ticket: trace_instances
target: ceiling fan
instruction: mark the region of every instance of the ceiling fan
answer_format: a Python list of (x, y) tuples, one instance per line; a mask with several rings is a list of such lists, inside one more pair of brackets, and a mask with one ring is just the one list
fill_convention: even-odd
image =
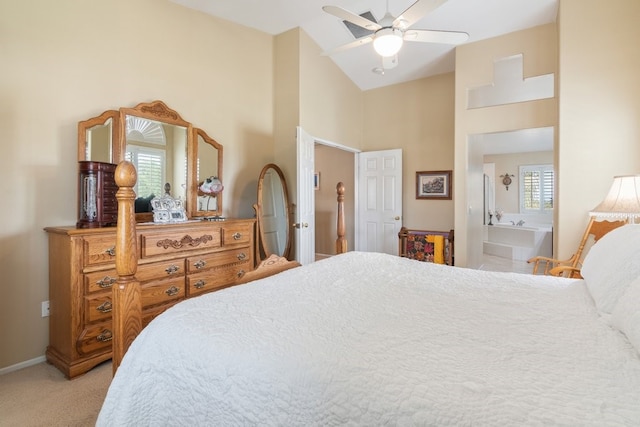
[(375, 50), (382, 58), (382, 68), (377, 67), (373, 71), (384, 75), (384, 70), (397, 66), (397, 54), (405, 41), (409, 41), (448, 44), (457, 44), (465, 42), (469, 36), (466, 32), (413, 29), (409, 28), (429, 13), (448, 0), (418, 0), (397, 17), (390, 14), (387, 0), (386, 13), (380, 21), (376, 22), (336, 6), (324, 6), (322, 10), (341, 19), (371, 32), (371, 34), (324, 53), (330, 55), (372, 42)]

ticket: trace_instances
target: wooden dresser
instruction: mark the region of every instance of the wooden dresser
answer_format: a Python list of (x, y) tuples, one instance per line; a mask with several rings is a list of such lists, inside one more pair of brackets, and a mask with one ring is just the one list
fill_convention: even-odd
[[(100, 228), (50, 227), (45, 229), (49, 234), (50, 340), (46, 353), (47, 361), (59, 368), (69, 379), (79, 375), (111, 357), (111, 341), (113, 337), (111, 326), (112, 296), (111, 290), (117, 278), (115, 267), (115, 253), (116, 227)], [(136, 228), (137, 234), (138, 266), (136, 276), (141, 285), (144, 325), (167, 308), (184, 299), (240, 283), (244, 274), (254, 268), (254, 219), (235, 220), (229, 219), (221, 222), (201, 221), (172, 224), (139, 224)]]

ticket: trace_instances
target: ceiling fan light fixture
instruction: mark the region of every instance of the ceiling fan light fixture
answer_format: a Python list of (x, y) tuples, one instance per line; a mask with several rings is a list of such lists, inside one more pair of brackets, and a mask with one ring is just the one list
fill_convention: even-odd
[(402, 31), (396, 28), (387, 27), (376, 31), (373, 43), (375, 51), (380, 55), (384, 57), (387, 57), (396, 55), (402, 46), (403, 40)]

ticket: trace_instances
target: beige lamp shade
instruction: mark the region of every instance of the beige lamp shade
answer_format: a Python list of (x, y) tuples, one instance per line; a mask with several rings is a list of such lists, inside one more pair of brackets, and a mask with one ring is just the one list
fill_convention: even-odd
[(640, 175), (631, 175), (629, 176), (616, 176), (608, 193), (605, 199), (589, 213), (592, 216), (615, 218), (624, 218), (628, 219), (640, 217)]

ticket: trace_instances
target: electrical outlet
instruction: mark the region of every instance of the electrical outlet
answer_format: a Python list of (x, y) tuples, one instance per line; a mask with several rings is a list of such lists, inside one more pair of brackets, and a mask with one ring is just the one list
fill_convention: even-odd
[(50, 314), (50, 306), (49, 301), (44, 301), (41, 303), (41, 307), (42, 317), (48, 317)]

